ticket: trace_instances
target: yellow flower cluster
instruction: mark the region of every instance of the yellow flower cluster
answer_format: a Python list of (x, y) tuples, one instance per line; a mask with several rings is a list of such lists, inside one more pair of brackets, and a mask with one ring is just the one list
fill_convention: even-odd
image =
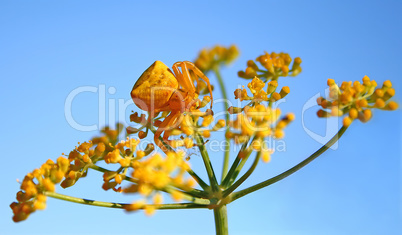
[(112, 149), (104, 156), (104, 160), (106, 164), (119, 164), (120, 168), (116, 171), (108, 171), (104, 173), (103, 177), (104, 183), (101, 187), (105, 190), (112, 189), (117, 192), (121, 192), (122, 191), (121, 187), (117, 188), (116, 187), (121, 184), (126, 177), (127, 171), (131, 166), (132, 162), (136, 159), (141, 159), (145, 156), (152, 152), (154, 148), (153, 145), (148, 145), (146, 151), (138, 150), (137, 152), (136, 149), (140, 141), (140, 140), (128, 138), (124, 141), (121, 141), (115, 145), (109, 145)]
[(283, 98), (289, 94), (290, 90), (288, 86), (286, 86), (282, 87), (279, 93), (274, 90), (276, 90), (278, 86), (278, 82), (275, 80), (268, 82), (267, 90), (263, 90), (266, 84), (262, 80), (257, 77), (253, 77), (255, 78), (248, 84), (248, 87), (253, 96), (251, 97), (247, 94), (247, 90), (244, 88), (240, 89), (240, 88), (235, 90), (234, 95), (235, 95), (235, 99), (239, 99), (241, 101), (246, 100), (250, 100), (254, 102), (255, 103), (260, 103), (263, 101), (267, 101), (274, 102), (279, 100)]
[(239, 113), (234, 121), (229, 122), (229, 126), (234, 129), (226, 134), (228, 138), (234, 139), (235, 143), (239, 144), (247, 141), (250, 137), (255, 136), (259, 138), (273, 137), (279, 139), (284, 137), (284, 133), (283, 129), (295, 118), (294, 114), (290, 113), (279, 119), (281, 113), (280, 109), (274, 109), (270, 107), (259, 104), (253, 107), (247, 106), (243, 108), (244, 113)]
[(398, 108), (398, 104), (394, 101), (389, 100), (394, 96), (395, 92), (394, 88), (392, 88), (392, 83), (388, 80), (384, 82), (381, 88), (377, 88), (377, 84), (374, 80), (370, 80), (369, 76), (364, 76), (362, 82), (356, 81), (352, 83), (352, 81), (342, 83), (340, 88), (333, 79), (328, 79), (327, 83), (329, 87), (329, 100), (322, 97), (317, 98), (317, 102), (322, 108), (317, 113), (318, 117), (342, 116), (348, 114), (343, 120), (343, 126), (349, 126), (353, 120), (358, 119), (363, 122), (369, 121), (372, 117), (372, 113), (371, 109), (375, 108), (383, 110), (394, 110)]
[(195, 59), (194, 64), (201, 70), (205, 73), (216, 68), (221, 64), (229, 64), (235, 60), (238, 56), (239, 55), (239, 51), (237, 47), (234, 45), (229, 46), (231, 47), (225, 47), (217, 45), (210, 49), (205, 49), (201, 50), (197, 58)]
[(20, 191), (18, 192), (16, 197), (18, 202), (13, 202), (10, 206), (14, 213), (13, 220), (16, 222), (22, 221), (28, 218), (29, 215), (37, 210), (44, 210), (46, 207), (46, 197), (43, 193), (47, 191), (51, 192), (55, 191), (55, 184), (60, 183), (64, 177), (69, 168), (70, 164), (68, 159), (63, 157), (59, 157), (56, 163), (51, 160), (50, 159), (39, 168), (34, 170), (26, 175), (21, 183)]
[(79, 179), (86, 176), (88, 167), (96, 163), (97, 161), (104, 160), (105, 156), (113, 150), (113, 146), (117, 141), (121, 128), (119, 130), (119, 123), (118, 125), (118, 129), (114, 130), (107, 127), (102, 130), (103, 135), (99, 137), (95, 137), (91, 140), (87, 142), (82, 143), (68, 154), (68, 159), (71, 165), (66, 174), (65, 179), (61, 183), (61, 187), (65, 188), (73, 186), (77, 181)]
[[(117, 192), (130, 193), (138, 193), (146, 198), (134, 202), (124, 208), (128, 211), (132, 211), (140, 209), (144, 209), (145, 213), (149, 215), (153, 214), (158, 204), (161, 204), (163, 199), (159, 191), (165, 191), (169, 193), (174, 200), (180, 200), (182, 195), (179, 190), (171, 189), (171, 186), (181, 189), (187, 190), (193, 187), (195, 183), (192, 179), (185, 179), (184, 174), (191, 168), (185, 160), (185, 154), (182, 152), (177, 153), (173, 152), (168, 152), (165, 158), (158, 154), (149, 155), (154, 149), (154, 144), (148, 144), (145, 150), (137, 150), (137, 146), (141, 143), (139, 139), (127, 138), (125, 141), (121, 141), (114, 145), (109, 144), (110, 149), (104, 157), (105, 164), (117, 164), (121, 167), (115, 171), (106, 171), (103, 175), (104, 184), (101, 186), (105, 190), (112, 189)], [(127, 187), (121, 186), (124, 179), (131, 183)], [(152, 199), (153, 205), (145, 205), (148, 199)], [(131, 173), (128, 171), (131, 169)]]
[(289, 92), (289, 87), (283, 87), (280, 93), (274, 92), (278, 85), (276, 81), (270, 81), (265, 92), (264, 88), (266, 84), (256, 77), (248, 84), (249, 91), (253, 94), (253, 97), (248, 96), (246, 88), (238, 89), (234, 92), (236, 99), (245, 100), (251, 100), (252, 102), (244, 107), (230, 107), (228, 111), (231, 114), (238, 114), (236, 119), (228, 124), (231, 129), (226, 132), (226, 138), (233, 139), (236, 144), (246, 143), (251, 137), (255, 137), (251, 145), (254, 150), (262, 152), (262, 158), (265, 162), (269, 161), (272, 150), (269, 150), (263, 140), (266, 138), (271, 137), (279, 139), (284, 137), (284, 129), (295, 117), (293, 113), (288, 114), (281, 118), (279, 118), (281, 114), (280, 109), (275, 109), (270, 106), (272, 105), (266, 106), (260, 103), (264, 101), (269, 101), (269, 104), (285, 97)]
[(79, 178), (84, 177), (90, 164), (94, 163), (102, 158), (104, 152), (110, 149), (109, 144), (116, 141), (120, 130), (113, 130), (108, 128), (108, 127), (101, 131), (105, 134), (100, 137), (93, 138), (92, 141), (81, 143), (68, 155), (68, 158), (62, 157), (58, 157), (56, 164), (50, 159), (39, 168), (26, 175), (21, 184), (21, 190), (17, 194), (17, 202), (14, 202), (10, 205), (14, 214), (13, 220), (17, 222), (27, 219), (29, 215), (37, 210), (43, 210), (46, 206), (46, 199), (45, 192), (55, 192), (55, 185), (59, 183), (64, 188), (74, 185)]
[(246, 143), (250, 138), (255, 137), (251, 145), (254, 151), (262, 151), (262, 159), (267, 163), (270, 159), (270, 155), (273, 151), (269, 149), (263, 139), (271, 137), (279, 139), (284, 137), (284, 129), (290, 122), (294, 120), (294, 114), (290, 113), (279, 119), (280, 114), (280, 110), (265, 106), (261, 104), (259, 104), (254, 107), (244, 106), (244, 113), (237, 114), (237, 118), (229, 123), (231, 130), (226, 133), (226, 138), (233, 139), (236, 144)]
[[(13, 220), (16, 222), (27, 219), (29, 215), (37, 210), (43, 210), (46, 206), (46, 192), (54, 192), (56, 184), (60, 183), (63, 188), (69, 187), (75, 184), (77, 180), (86, 176), (89, 168), (104, 172), (103, 177), (104, 183), (101, 187), (105, 190), (113, 189), (115, 192), (137, 193), (148, 198), (153, 197), (154, 204), (160, 204), (162, 201), (162, 196), (157, 192), (161, 190), (169, 193), (174, 200), (180, 200), (183, 195), (180, 190), (187, 190), (193, 187), (195, 183), (192, 179), (185, 179), (184, 174), (191, 168), (185, 160), (185, 155), (181, 152), (177, 153), (169, 152), (165, 158), (158, 154), (147, 157), (154, 149), (154, 144), (148, 144), (144, 150), (136, 150), (141, 140), (128, 138), (123, 141), (117, 142), (118, 136), (121, 129), (115, 130), (104, 128), (102, 136), (96, 137), (89, 141), (81, 143), (65, 157), (59, 157), (56, 163), (51, 160), (49, 160), (39, 168), (26, 175), (21, 183), (21, 190), (17, 194), (17, 202), (13, 202), (10, 206), (14, 214)], [(95, 163), (103, 161), (107, 164), (119, 164), (118, 170), (107, 170), (96, 166)], [(146, 206), (145, 212), (150, 215), (157, 207)], [(128, 210), (133, 210), (139, 202), (136, 202), (126, 208)], [(127, 187), (121, 186), (123, 179), (130, 183)]]
[[(188, 179), (183, 178), (185, 174), (190, 168), (189, 164), (185, 161), (185, 156), (184, 152), (168, 152), (164, 159), (160, 154), (155, 154), (145, 159), (140, 158), (141, 154), (132, 160), (130, 164), (133, 169), (131, 176), (136, 183), (129, 186), (123, 189), (123, 193), (138, 193), (145, 197), (144, 199), (136, 201), (124, 208), (128, 211), (134, 211), (140, 209), (145, 209), (145, 213), (149, 215), (153, 214), (154, 210), (158, 208), (158, 205), (162, 203), (163, 198), (159, 192), (162, 190), (168, 192), (175, 201), (179, 201), (182, 199), (182, 195), (181, 191), (174, 189), (168, 186), (173, 186), (184, 190), (188, 190), (194, 187), (195, 182), (192, 178)], [(146, 199), (151, 199), (154, 205), (146, 205)]]
[[(265, 54), (257, 57), (255, 61), (251, 60), (247, 61), (247, 68), (243, 71), (238, 71), (238, 76), (242, 78), (251, 79), (255, 77), (266, 78), (266, 80), (276, 80), (279, 78), (277, 77), (295, 76), (299, 74), (302, 70), (300, 66), (302, 61), (298, 56), (293, 60), (293, 64), (291, 66), (292, 60), (289, 54), (283, 52), (279, 53), (272, 52), (271, 54), (265, 52)], [(258, 62), (262, 67), (261, 69), (256, 62)]]

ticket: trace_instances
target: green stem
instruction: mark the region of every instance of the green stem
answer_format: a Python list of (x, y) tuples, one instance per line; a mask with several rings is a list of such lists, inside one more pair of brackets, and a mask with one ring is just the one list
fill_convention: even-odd
[(348, 127), (342, 126), (340, 130), (324, 145), (310, 156), (306, 159), (295, 166), (284, 172), (274, 177), (255, 185), (245, 189), (237, 192), (232, 195), (231, 200), (232, 201), (236, 200), (246, 195), (263, 188), (275, 183), (283, 179), (299, 170), (311, 162), (323, 153), (339, 140), (339, 138), (343, 135), (347, 128)]
[(196, 181), (202, 188), (204, 190), (208, 191), (209, 187), (209, 185), (204, 182), (192, 169), (190, 169), (186, 171), (196, 180)]
[(229, 185), (230, 179), (234, 177), (234, 174), (237, 167), (242, 159), (238, 156), (237, 156), (230, 169), (224, 180), (222, 181), (221, 186), (223, 188), (225, 188)]
[(255, 169), (258, 164), (259, 161), (261, 157), (261, 151), (259, 151), (256, 156), (254, 161), (252, 165), (249, 169), (242, 177), (226, 190), (223, 193), (223, 198), (225, 198), (231, 193), (245, 181), (252, 173)]
[[(102, 207), (113, 208), (124, 209), (124, 207), (130, 205), (130, 204), (123, 203), (119, 203), (105, 202), (86, 199), (69, 196), (53, 192), (49, 192), (47, 191), (43, 193), (47, 196), (58, 199), (86, 205)], [(178, 203), (176, 204), (167, 204), (153, 205), (158, 209), (186, 209), (203, 208), (207, 208), (208, 204), (182, 203)], [(142, 208), (139, 209), (143, 209), (143, 206)]]
[(219, 189), (216, 177), (211, 163), (209, 158), (208, 153), (205, 147), (205, 145), (201, 136), (199, 135), (201, 134), (196, 133), (195, 136), (196, 141), (198, 146), (207, 172), (212, 190), (216, 192), (220, 190)]
[(229, 180), (226, 186), (227, 188), (230, 184), (231, 186), (236, 179), (243, 167), (247, 161), (252, 152), (252, 151), (248, 150), (250, 151), (245, 152), (245, 154), (242, 158), (241, 161), (236, 168), (233, 175)]
[(251, 151), (246, 153), (245, 151), (247, 147), (247, 145), (249, 141), (247, 141), (241, 146), (240, 150), (230, 169), (228, 173), (223, 181), (221, 185), (224, 188), (226, 188), (236, 180), (236, 178), (244, 164), (247, 160), (251, 153)]
[(226, 205), (224, 205), (220, 207), (214, 209), (214, 217), (215, 221), (216, 235), (228, 235), (228, 226), (227, 209)]
[(248, 141), (242, 145), (242, 146), (239, 152), (228, 173), (223, 181), (221, 185), (224, 188), (226, 188), (229, 184), (230, 186), (231, 180), (233, 183), (232, 178), (234, 178), (235, 179), (238, 173), (236, 175), (236, 170), (239, 165), (240, 161), (243, 160), (244, 162), (244, 157), (246, 157), (241, 155), (244, 154), (244, 151), (247, 147)]
[[(226, 124), (228, 125), (230, 118), (228, 111), (229, 107), (228, 102), (228, 98), (223, 80), (218, 68), (218, 66), (216, 66), (213, 70), (218, 81), (222, 95), (222, 97), (224, 100), (224, 105)], [(229, 166), (230, 150), (230, 140), (226, 138), (227, 143), (225, 146), (225, 152), (222, 171), (221, 182), (223, 182), (225, 178), (228, 171)], [(226, 133), (228, 130), (227, 128)]]
[[(252, 150), (250, 149), (245, 149), (248, 142), (244, 145), (245, 147), (245, 148), (242, 154), (244, 155), (241, 157), (241, 161), (236, 167), (232, 175), (228, 180), (224, 187), (226, 188), (232, 184), (236, 179), (243, 167), (247, 161), (252, 152)], [(252, 141), (253, 142), (256, 138), (255, 136)]]

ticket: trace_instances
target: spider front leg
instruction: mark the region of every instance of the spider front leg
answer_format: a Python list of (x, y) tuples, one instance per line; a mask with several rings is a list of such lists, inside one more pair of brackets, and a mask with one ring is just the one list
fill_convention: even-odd
[(209, 78), (199, 69), (191, 62), (187, 61), (183, 61), (185, 62), (178, 62), (173, 65), (174, 67), (177, 63), (178, 64), (177, 66), (181, 67), (183, 72), (183, 76), (188, 78), (191, 82), (192, 80), (189, 71), (190, 70), (197, 76), (203, 80), (206, 83), (211, 96), (211, 110), (212, 108), (213, 98), (211, 85), (210, 84)]
[[(173, 64), (172, 68), (175, 74), (175, 76), (180, 85), (184, 88), (182, 89), (190, 93), (195, 93), (196, 91), (193, 81), (185, 65), (184, 66), (184, 62), (177, 62)], [(181, 68), (181, 71), (178, 69)]]
[[(176, 62), (172, 67), (175, 74), (176, 78), (182, 86), (184, 90), (191, 92), (195, 92), (196, 90), (194, 85), (193, 80), (189, 72), (190, 70), (197, 76), (202, 79), (206, 83), (211, 96), (211, 110), (212, 108), (212, 101), (213, 99), (212, 90), (209, 79), (203, 74), (201, 70), (199, 70), (192, 62), (186, 61), (182, 61), (184, 62)], [(179, 67), (181, 68), (181, 72), (180, 73)]]

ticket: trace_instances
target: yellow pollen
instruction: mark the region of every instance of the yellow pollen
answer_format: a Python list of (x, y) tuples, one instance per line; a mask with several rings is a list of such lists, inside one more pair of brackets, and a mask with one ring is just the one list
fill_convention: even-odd
[(383, 99), (379, 98), (378, 98), (375, 103), (375, 105), (377, 108), (381, 108), (385, 107), (385, 103)]
[(205, 130), (202, 132), (202, 136), (206, 138), (209, 138), (210, 136), (211, 135), (209, 130)]
[(330, 86), (334, 85), (335, 83), (334, 79), (330, 79), (330, 77), (327, 81), (327, 85)]
[(358, 112), (355, 108), (351, 108), (353, 109), (350, 109), (349, 113), (349, 117), (352, 119), (356, 119), (358, 116)]
[(352, 123), (352, 119), (351, 118), (347, 116), (348, 117), (344, 117), (343, 121), (343, 125), (346, 127), (347, 127)]
[(175, 190), (170, 193), (173, 200), (175, 201), (179, 201), (183, 199), (183, 194), (180, 192), (176, 190)]
[(155, 210), (155, 206), (150, 205), (146, 205), (144, 208), (144, 211), (147, 216), (152, 216), (155, 212), (156, 208)]
[(115, 182), (119, 184), (121, 184), (123, 180), (123, 176), (121, 174), (117, 174), (114, 179), (115, 179)]
[(392, 86), (392, 84), (390, 80), (386, 80), (385, 82), (384, 80), (383, 87), (391, 88)]
[(157, 193), (153, 198), (154, 205), (155, 204), (162, 204), (163, 202), (163, 197), (161, 193)]

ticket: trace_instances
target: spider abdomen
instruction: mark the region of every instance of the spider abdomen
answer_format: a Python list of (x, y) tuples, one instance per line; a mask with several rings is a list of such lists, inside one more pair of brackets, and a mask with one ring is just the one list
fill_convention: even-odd
[(131, 92), (131, 96), (135, 104), (142, 109), (146, 111), (153, 111), (158, 112), (158, 111), (166, 109), (168, 102), (172, 95), (174, 91), (176, 91), (178, 87), (178, 82), (172, 72), (162, 61), (156, 61), (143, 73), (135, 84)]

